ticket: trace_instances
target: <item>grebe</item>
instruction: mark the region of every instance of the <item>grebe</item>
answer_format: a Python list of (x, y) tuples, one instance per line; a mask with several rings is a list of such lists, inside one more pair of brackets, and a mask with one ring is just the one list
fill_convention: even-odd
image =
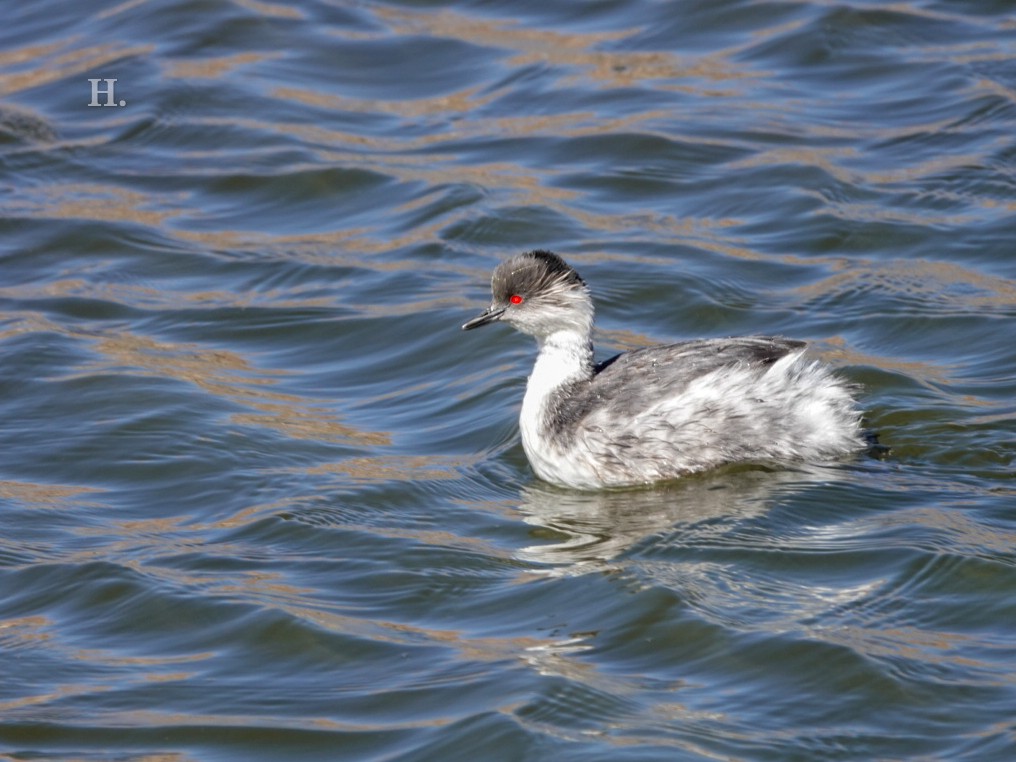
[(461, 327), (467, 331), (499, 320), (535, 338), (540, 350), (527, 385), (520, 416), (521, 441), (536, 475), (550, 483), (581, 489), (634, 486), (671, 479), (730, 463), (830, 459), (863, 449), (865, 444), (851, 386), (822, 364), (804, 358), (805, 342), (780, 337), (758, 336), (687, 341), (627, 351), (595, 365), (591, 340), (594, 310), (586, 283), (560, 256), (546, 251), (531, 251), (503, 261), (493, 270), (491, 307)]

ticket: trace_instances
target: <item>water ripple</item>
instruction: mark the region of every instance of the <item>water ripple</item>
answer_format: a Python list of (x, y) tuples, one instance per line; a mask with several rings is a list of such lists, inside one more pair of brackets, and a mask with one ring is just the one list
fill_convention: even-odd
[[(0, 643), (11, 656), (0, 687), (0, 756), (89, 759), (640, 759), (1007, 759), (1013, 756), (1013, 518), (1016, 276), (1011, 255), (1016, 168), (1015, 26), (1005, 3), (754, 3), (747, 0), (486, 5), (205, 3), (153, 0), (92, 5), (25, 4), (0, 31), (0, 203), (0, 444)], [(889, 451), (822, 467), (729, 469), (646, 490), (579, 495), (535, 482), (518, 441), (516, 417), (534, 347), (523, 336), (458, 330), (487, 301), (490, 268), (504, 254), (534, 247), (558, 249), (580, 268), (597, 301), (599, 355), (649, 342), (757, 332), (799, 336), (861, 388), (866, 423)], [(123, 107), (88, 107), (92, 80), (109, 78)]]

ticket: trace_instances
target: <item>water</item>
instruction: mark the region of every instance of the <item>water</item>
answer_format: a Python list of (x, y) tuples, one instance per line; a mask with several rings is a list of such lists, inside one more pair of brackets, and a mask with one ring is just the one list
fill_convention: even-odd
[[(0, 35), (0, 655), (0, 760), (1007, 760), (1016, 757), (1016, 341), (1016, 22), (1010, 2), (751, 2), (747, 0), (472, 3), (44, 2), (8, 8)], [(561, 252), (591, 284), (598, 308), (600, 354), (655, 341), (761, 332), (801, 337), (864, 389), (863, 406), (891, 456), (789, 470), (735, 468), (651, 490), (582, 495), (552, 488), (533, 479), (517, 438), (516, 417), (534, 346), (508, 329), (462, 334), (458, 327), (486, 304), (489, 271), (500, 258), (534, 246)], [(97, 96), (127, 105), (89, 107), (92, 78), (117, 80)]]

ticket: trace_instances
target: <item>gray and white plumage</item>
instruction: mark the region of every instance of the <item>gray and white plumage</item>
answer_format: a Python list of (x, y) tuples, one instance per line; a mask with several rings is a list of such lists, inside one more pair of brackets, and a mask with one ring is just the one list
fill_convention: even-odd
[(628, 351), (598, 365), (594, 364), (591, 338), (594, 312), (587, 286), (575, 270), (552, 252), (533, 251), (504, 260), (492, 275), (492, 304), (483, 314), (461, 326), (465, 331), (500, 320), (536, 338), (540, 350), (522, 404), (520, 427), (524, 449), (536, 474), (548, 482), (580, 489), (630, 486), (671, 479), (729, 463), (830, 459), (863, 449), (864, 443), (851, 387), (823, 365), (804, 358), (805, 342), (778, 337), (759, 336), (688, 341)]

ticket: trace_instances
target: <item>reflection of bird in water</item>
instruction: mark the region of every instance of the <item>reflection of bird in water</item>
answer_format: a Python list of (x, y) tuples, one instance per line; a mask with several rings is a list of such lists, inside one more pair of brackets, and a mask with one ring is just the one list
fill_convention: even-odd
[(829, 459), (864, 448), (858, 413), (848, 385), (824, 366), (803, 358), (805, 342), (762, 336), (692, 341), (633, 350), (594, 366), (592, 345), (593, 307), (587, 287), (576, 271), (555, 254), (536, 250), (501, 262), (492, 274), (492, 306), (462, 327), (467, 330), (500, 320), (538, 339), (539, 353), (527, 386), (520, 419), (523, 446), (536, 474), (551, 483), (581, 489), (628, 486), (667, 480), (726, 464), (742, 462), (780, 462)]
[(540, 541), (520, 550), (517, 556), (526, 561), (549, 565), (552, 574), (576, 574), (608, 564), (636, 544), (655, 535), (679, 535), (689, 540), (692, 533), (698, 542), (711, 535), (726, 535), (732, 521), (739, 521), (764, 512), (780, 495), (814, 484), (827, 483), (836, 472), (827, 467), (812, 466), (773, 470), (758, 467), (730, 466), (708, 474), (697, 475), (652, 489), (621, 491), (580, 492), (563, 490), (536, 482), (523, 490), (519, 509), (527, 523), (535, 527), (531, 536)]

